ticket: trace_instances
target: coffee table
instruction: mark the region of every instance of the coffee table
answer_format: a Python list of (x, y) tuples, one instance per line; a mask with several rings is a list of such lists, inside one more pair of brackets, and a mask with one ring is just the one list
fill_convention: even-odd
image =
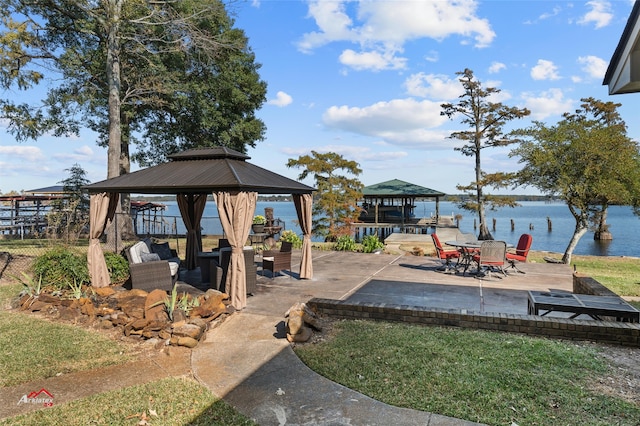
[(528, 313), (531, 315), (539, 315), (544, 316), (552, 312), (566, 312), (574, 314), (569, 318), (574, 318), (583, 314), (587, 315), (595, 319), (600, 320), (604, 317), (615, 317), (617, 321), (640, 322), (640, 312), (620, 297), (616, 296), (599, 296), (559, 292), (528, 291)]

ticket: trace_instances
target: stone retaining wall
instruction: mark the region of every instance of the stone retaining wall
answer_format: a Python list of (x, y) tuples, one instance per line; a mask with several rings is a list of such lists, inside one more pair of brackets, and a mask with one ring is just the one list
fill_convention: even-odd
[(313, 298), (306, 304), (317, 313), (336, 318), (396, 321), (424, 325), (449, 326), (508, 332), (572, 340), (581, 340), (635, 347), (640, 347), (640, 324), (610, 321), (582, 320), (526, 315), (479, 313), (457, 309), (442, 309), (380, 303), (354, 303), (338, 300)]

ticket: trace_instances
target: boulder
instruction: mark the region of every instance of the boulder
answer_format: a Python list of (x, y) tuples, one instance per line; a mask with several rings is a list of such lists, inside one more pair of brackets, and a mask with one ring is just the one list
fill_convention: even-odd
[(190, 337), (179, 337), (176, 344), (179, 346), (185, 346), (183, 347), (193, 348), (198, 344), (198, 340)]
[(195, 324), (191, 324), (187, 323), (173, 328), (173, 337), (189, 337), (194, 339), (198, 341), (204, 332), (205, 328), (202, 327)]
[(290, 342), (305, 342), (311, 337), (312, 331), (309, 327), (319, 330), (321, 329), (318, 319), (315, 313), (308, 308), (305, 303), (296, 303), (285, 313), (287, 340)]
[(144, 308), (145, 310), (144, 316), (146, 319), (153, 320), (162, 320), (166, 321), (169, 317), (166, 311), (165, 303), (164, 303), (167, 298), (167, 293), (164, 291), (159, 289), (155, 289), (146, 296)]
[(193, 308), (190, 313), (191, 317), (197, 317), (206, 318), (210, 317), (215, 318), (226, 312), (227, 308), (223, 301), (228, 299), (230, 297), (225, 293), (224, 293), (211, 289), (205, 293), (204, 298), (200, 305)]

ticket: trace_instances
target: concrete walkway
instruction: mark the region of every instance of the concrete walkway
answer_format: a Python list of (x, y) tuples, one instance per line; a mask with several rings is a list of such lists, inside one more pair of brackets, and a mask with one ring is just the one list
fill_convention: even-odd
[(302, 280), (293, 277), (259, 278), (259, 293), (249, 299), (247, 308), (229, 318), (219, 327), (208, 332), (206, 340), (193, 349), (191, 364), (194, 375), (218, 396), (261, 425), (470, 425), (474, 423), (430, 413), (390, 406), (330, 381), (310, 370), (294, 354), (284, 335), (284, 313), (294, 304), (316, 297), (320, 298), (386, 301), (392, 303), (467, 309), (479, 311), (493, 310), (526, 314), (526, 289), (571, 289), (571, 269), (563, 265), (526, 265), (527, 275), (515, 274), (505, 279), (492, 281), (444, 274), (434, 271), (440, 263), (431, 258), (402, 255), (384, 255), (326, 252), (314, 252), (314, 280)]

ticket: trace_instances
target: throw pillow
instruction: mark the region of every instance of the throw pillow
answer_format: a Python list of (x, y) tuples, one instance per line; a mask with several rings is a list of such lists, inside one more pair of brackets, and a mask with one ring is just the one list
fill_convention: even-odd
[(141, 256), (142, 263), (143, 262), (157, 261), (161, 260), (159, 255), (156, 253), (142, 253)]
[(151, 244), (151, 248), (152, 252), (158, 254), (161, 260), (167, 260), (173, 257), (168, 241), (163, 243), (155, 243)]

